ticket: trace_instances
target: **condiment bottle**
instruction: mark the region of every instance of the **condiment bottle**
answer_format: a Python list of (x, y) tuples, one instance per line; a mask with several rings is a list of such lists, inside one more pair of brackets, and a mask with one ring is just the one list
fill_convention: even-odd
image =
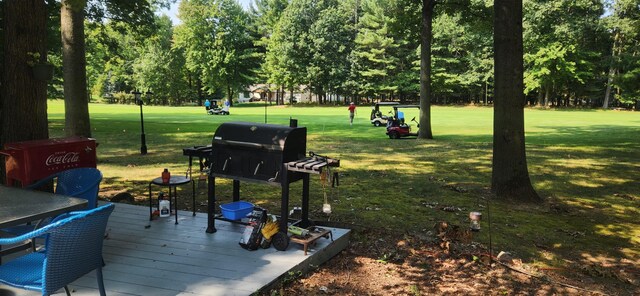
[(161, 177), (162, 175), (162, 182), (165, 183), (169, 183), (170, 179), (170, 173), (166, 167), (163, 171)]

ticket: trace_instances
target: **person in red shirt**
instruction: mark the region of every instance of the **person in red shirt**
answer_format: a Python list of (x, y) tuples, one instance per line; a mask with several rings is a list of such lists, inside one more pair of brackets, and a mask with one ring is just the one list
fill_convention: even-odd
[(348, 108), (348, 109), (350, 113), (350, 125), (352, 125), (353, 124), (353, 120), (355, 115), (356, 106), (354, 102), (351, 102)]

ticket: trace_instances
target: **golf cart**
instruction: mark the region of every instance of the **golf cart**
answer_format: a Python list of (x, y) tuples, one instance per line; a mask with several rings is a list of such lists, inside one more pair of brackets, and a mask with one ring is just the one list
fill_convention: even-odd
[(372, 109), (370, 119), (371, 123), (375, 126), (378, 127), (387, 125), (389, 119), (390, 119), (394, 118), (391, 116), (382, 115), (381, 111), (380, 110), (380, 106), (395, 106), (400, 104), (397, 102), (379, 102), (372, 106)]
[(419, 109), (419, 105), (397, 105), (393, 106), (394, 112), (394, 117), (388, 120), (386, 133), (390, 139), (398, 139), (402, 137), (416, 136), (418, 135), (419, 123), (415, 120), (415, 116), (410, 120), (417, 123), (417, 127), (416, 132), (412, 133), (410, 125), (405, 122), (404, 112), (397, 110), (400, 109), (415, 108)]
[(213, 108), (208, 110), (208, 114), (211, 115), (229, 115), (229, 108), (230, 107), (226, 106), (221, 108), (219, 107)]
[(229, 105), (225, 103), (224, 103), (220, 106), (212, 104), (212, 107), (206, 112), (210, 115), (228, 115), (230, 114), (229, 109)]

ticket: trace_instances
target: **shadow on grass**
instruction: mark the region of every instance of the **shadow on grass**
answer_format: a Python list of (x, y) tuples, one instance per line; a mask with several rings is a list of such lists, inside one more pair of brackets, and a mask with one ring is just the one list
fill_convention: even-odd
[[(382, 129), (367, 126), (348, 126), (347, 116), (312, 117), (298, 116), (299, 122), (315, 122), (309, 128), (307, 150), (341, 159), (339, 188), (323, 190), (318, 177), (311, 176), (311, 215), (313, 219), (358, 226), (364, 229), (381, 229), (401, 233), (427, 233), (438, 220), (464, 226), (468, 225), (468, 212), (477, 210), (491, 215), (493, 252), (509, 251), (535, 265), (577, 269), (579, 274), (615, 280), (619, 275), (611, 270), (638, 270), (640, 257), (640, 227), (637, 222), (640, 205), (638, 173), (639, 169), (640, 130), (634, 127), (615, 125), (593, 125), (582, 127), (548, 126), (526, 134), (529, 170), (533, 185), (546, 200), (545, 204), (533, 205), (492, 199), (489, 189), (491, 177), (492, 135), (457, 135), (452, 133), (437, 135), (435, 140), (389, 140)], [(105, 173), (104, 189), (114, 192), (126, 190), (145, 206), (148, 182), (157, 176), (165, 165), (178, 175), (186, 171), (188, 158), (182, 155), (182, 149), (189, 146), (209, 144), (218, 124), (232, 118), (220, 118), (203, 125), (174, 122), (152, 122), (148, 124), (147, 142), (149, 155), (139, 156), (139, 130), (128, 130), (132, 122), (104, 120), (95, 120), (94, 126), (98, 129), (108, 126), (109, 132), (99, 132), (99, 164)], [(272, 212), (279, 212), (280, 192), (278, 187), (242, 183), (241, 196), (264, 206)], [(216, 187), (222, 202), (231, 196), (231, 181), (220, 180)], [(199, 211), (206, 210), (206, 186), (198, 186), (196, 206)], [(488, 247), (489, 235), (487, 220), (482, 220), (483, 229), (473, 239)], [(300, 201), (301, 183), (292, 184), (290, 206), (298, 205)], [(334, 212), (328, 217), (321, 212), (325, 191)], [(180, 200), (190, 201), (190, 186), (180, 190)], [(128, 179), (107, 172), (117, 172), (123, 170), (130, 172)], [(288, 116), (273, 116), (272, 120), (287, 122)], [(408, 272), (402, 276), (419, 280), (419, 275)], [(377, 260), (382, 254), (363, 255)], [(194, 205), (184, 204), (182, 209), (190, 209)], [(628, 287), (622, 280), (617, 285)]]

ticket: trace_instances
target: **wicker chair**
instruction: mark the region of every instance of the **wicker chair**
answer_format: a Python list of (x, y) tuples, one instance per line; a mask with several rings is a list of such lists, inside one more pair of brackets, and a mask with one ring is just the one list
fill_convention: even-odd
[(103, 240), (108, 219), (114, 208), (114, 204), (108, 204), (97, 208), (86, 211), (69, 213), (55, 219), (51, 224), (18, 237), (0, 239), (0, 245), (15, 244), (44, 234), (46, 238), (44, 250), (28, 254), (11, 260), (0, 266), (0, 283), (19, 288), (29, 290), (41, 291), (43, 295), (50, 295), (63, 288), (70, 295), (67, 285), (93, 270), (97, 270), (97, 278), (100, 295), (106, 295), (102, 275), (102, 254)]

